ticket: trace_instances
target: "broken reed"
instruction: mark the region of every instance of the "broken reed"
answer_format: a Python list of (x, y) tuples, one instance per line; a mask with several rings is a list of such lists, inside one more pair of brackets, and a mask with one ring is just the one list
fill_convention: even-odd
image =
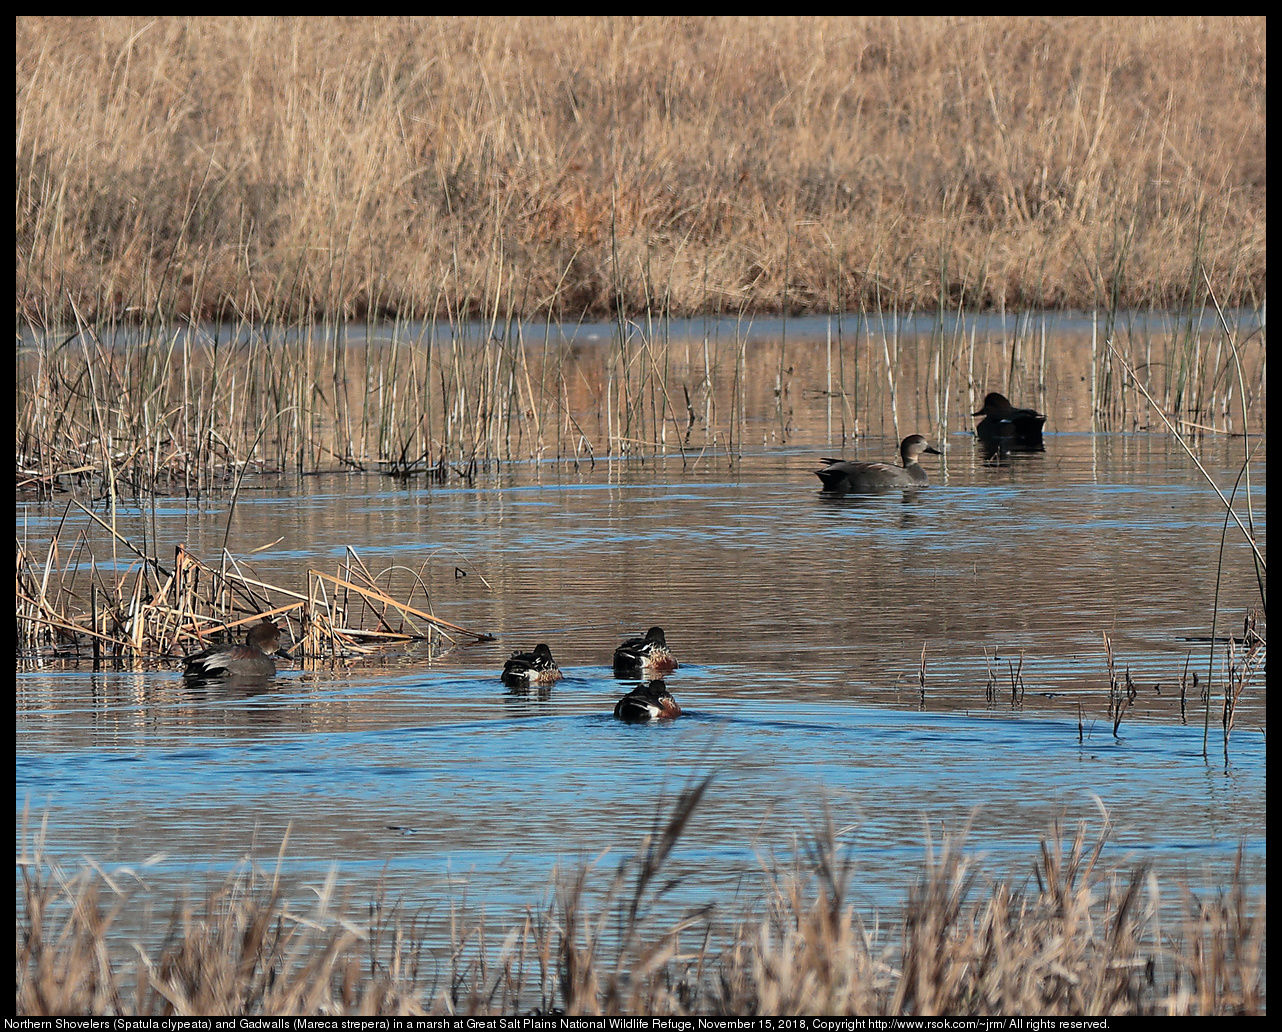
[(686, 790), (602, 887), (596, 863), (553, 875), (542, 898), (512, 925), (499, 927), (468, 902), (444, 898), (436, 909), (411, 913), (379, 889), (371, 906), (348, 907), (332, 870), (318, 890), (293, 899), (284, 862), (287, 834), (272, 872), (248, 862), (197, 900), (175, 899), (160, 935), (138, 916), (155, 910), (142, 880), (115, 878), (96, 864), (69, 875), (23, 830), (19, 870), (16, 1010), (21, 1015), (397, 1014), (752, 1015), (825, 1014), (968, 1015), (1015, 1012), (1053, 1015), (1262, 1014), (1265, 1010), (1266, 901), (1247, 887), (1240, 849), (1228, 889), (1205, 894), (1178, 885), (1174, 903), (1146, 864), (1129, 870), (1101, 862), (1112, 829), (1106, 813), (1092, 836), (1084, 820), (1071, 833), (1057, 823), (1044, 835), (1029, 878), (992, 875), (965, 852), (965, 834), (927, 843), (925, 863), (900, 906), (867, 914), (850, 902), (858, 871), (830, 823), (816, 825), (791, 864), (766, 864), (764, 896), (735, 917), (714, 903), (682, 909), (658, 905), (670, 887), (660, 875), (709, 782)]
[[(380, 648), (426, 641), (430, 648), (443, 648), (447, 642), (491, 640), (489, 634), (460, 627), (430, 614), (430, 556), (414, 574), (405, 600), (393, 599), (351, 547), (337, 576), (309, 569), (306, 592), (266, 583), (244, 562), (225, 552), (220, 567), (207, 564), (180, 546), (171, 564), (151, 556), (113, 532), (113, 544), (129, 554), (130, 560), (99, 564), (83, 528), (65, 551), (58, 533), (52, 538), (43, 562), (18, 544), (16, 591), (17, 657), (42, 664), (54, 660), (82, 661), (91, 657), (96, 670), (104, 663), (131, 666), (161, 658), (176, 658), (227, 639), (239, 643), (250, 626), (262, 618), (275, 619), (286, 631), (293, 657), (304, 664), (374, 653)], [(99, 517), (73, 502), (96, 522), (111, 530)]]
[[(1130, 429), (1102, 421), (1096, 397), (1086, 395), (1085, 338), (1069, 335), (1047, 341), (1052, 314), (997, 315), (1007, 333), (995, 339), (979, 337), (978, 318), (960, 307), (942, 313), (856, 312), (829, 319), (824, 341), (787, 344), (772, 336), (763, 341), (752, 317), (684, 323), (679, 337), (665, 312), (617, 321), (605, 336), (551, 320), (522, 324), (510, 296), (483, 298), (492, 308), (491, 320), (256, 326), (242, 322), (217, 327), (89, 325), (55, 336), (30, 328), (19, 343), (15, 432), (20, 488), (42, 492), (83, 482), (96, 493), (138, 497), (155, 492), (196, 496), (233, 487), (246, 472), (279, 471), (297, 475), (336, 468), (465, 479), (500, 461), (553, 459), (578, 463), (631, 455), (732, 456), (758, 444), (784, 443), (800, 423), (840, 445), (859, 431), (901, 436), (901, 422), (939, 436), (966, 429), (989, 389), (1046, 411), (1047, 378), (1072, 385), (1055, 396), (1080, 418), (1048, 412), (1054, 430)], [(1109, 350), (1164, 354), (1142, 373), (1121, 357), (1131, 384), (1166, 402), (1179, 433), (1240, 432), (1246, 418), (1265, 427), (1265, 342), (1258, 332), (1201, 364), (1202, 394), (1173, 392), (1169, 372), (1184, 331), (1160, 312), (1132, 318), (1126, 341)], [(1225, 329), (1210, 325), (1199, 337), (1202, 354), (1215, 354)], [(1220, 400), (1243, 395), (1227, 409)]]

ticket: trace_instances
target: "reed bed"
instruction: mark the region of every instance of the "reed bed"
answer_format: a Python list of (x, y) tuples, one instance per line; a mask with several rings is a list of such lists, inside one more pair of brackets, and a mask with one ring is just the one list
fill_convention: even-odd
[(1172, 898), (1149, 868), (1103, 862), (1111, 827), (1106, 813), (1097, 829), (1051, 827), (1025, 876), (993, 875), (966, 851), (964, 833), (927, 844), (926, 858), (901, 905), (885, 913), (861, 913), (849, 900), (858, 873), (830, 823), (820, 823), (793, 862), (768, 864), (763, 899), (733, 921), (715, 920), (717, 903), (676, 914), (655, 905), (666, 890), (661, 872), (710, 781), (689, 788), (610, 878), (590, 866), (552, 875), (545, 897), (512, 926), (497, 928), (465, 904), (442, 900), (440, 913), (410, 913), (381, 896), (358, 916), (341, 898), (333, 872), (305, 904), (288, 892), (283, 846), (274, 871), (249, 863), (198, 899), (175, 899), (164, 929), (123, 932), (147, 891), (141, 883), (89, 866), (70, 874), (24, 833), (17, 915), (17, 1014), (28, 1016), (71, 1014), (150, 1016), (320, 1014), (833, 1015), (983, 1015), (1264, 1014), (1266, 1007), (1266, 900), (1246, 890), (1239, 860), (1228, 888), (1201, 896), (1180, 885)]
[[(1184, 320), (1149, 312), (1116, 338), (1096, 339), (1097, 325), (1056, 334), (1047, 329), (1048, 316), (1010, 318), (1005, 338), (982, 338), (974, 320), (959, 307), (944, 320), (858, 314), (828, 321), (823, 340), (796, 341), (772, 330), (764, 337), (751, 320), (682, 325), (679, 337), (666, 319), (593, 328), (593, 339), (574, 336), (582, 327), (392, 322), (381, 326), (214, 327), (126, 330), (110, 340), (88, 325), (67, 336), (24, 335), (17, 357), (16, 454), (19, 492), (44, 497), (68, 490), (103, 498), (234, 493), (247, 475), (350, 470), (458, 482), (508, 461), (557, 461), (584, 465), (619, 456), (672, 455), (690, 463), (710, 456), (733, 462), (747, 448), (787, 444), (799, 431), (823, 434), (835, 446), (866, 432), (900, 437), (911, 428), (939, 436), (969, 428), (986, 392), (993, 388), (1048, 412), (1051, 431), (1158, 430), (1192, 438), (1263, 431), (1267, 427), (1266, 341), (1254, 316), (1220, 320), (1206, 312), (1192, 338)], [(1194, 378), (1170, 377), (1189, 338), (1204, 357)]]

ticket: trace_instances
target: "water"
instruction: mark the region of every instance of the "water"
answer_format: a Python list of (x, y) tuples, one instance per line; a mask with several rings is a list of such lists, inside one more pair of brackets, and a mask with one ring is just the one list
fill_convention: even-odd
[[(546, 893), (554, 866), (600, 860), (606, 877), (685, 787), (714, 775), (665, 872), (682, 880), (665, 907), (716, 903), (723, 913), (760, 896), (762, 860), (788, 862), (826, 811), (858, 863), (854, 899), (881, 908), (900, 902), (930, 837), (970, 824), (969, 847), (992, 873), (1027, 878), (1039, 841), (1056, 817), (1098, 823), (1102, 806), (1116, 826), (1105, 861), (1152, 863), (1160, 875), (1206, 887), (1227, 882), (1240, 843), (1249, 885), (1262, 891), (1266, 866), (1263, 675), (1244, 693), (1226, 761), (1215, 702), (1208, 759), (1202, 758), (1202, 707), (1193, 688), (1182, 719), (1178, 682), (1187, 660), (1205, 681), (1209, 631), (1223, 514), (1218, 499), (1176, 443), (1163, 436), (1048, 435), (1046, 452), (986, 465), (968, 436), (953, 436), (942, 460), (924, 457), (934, 486), (918, 494), (822, 500), (812, 471), (833, 446), (813, 444), (684, 466), (676, 459), (579, 467), (511, 465), (492, 478), (434, 486), (353, 475), (259, 482), (239, 499), (229, 544), (266, 581), (304, 592), (309, 567), (333, 573), (349, 543), (398, 598), (421, 575), (438, 617), (500, 637), (432, 660), (422, 647), (314, 672), (286, 667), (268, 689), (184, 686), (176, 667), (144, 672), (44, 669), (18, 673), (16, 802), (47, 823), (46, 850), (66, 864), (89, 858), (114, 871), (126, 865), (159, 892), (231, 870), (248, 855), (271, 868), (286, 837), (284, 869), (300, 885), (319, 883), (334, 864), (346, 890), (371, 893), (378, 879), (413, 906), (466, 897), (497, 918), (516, 916)], [(613, 645), (655, 623), (663, 626), (682, 667), (666, 680), (686, 714), (670, 723), (632, 727), (611, 718), (612, 705), (629, 687), (610, 672)], [(227, 526), (226, 498), (196, 508), (170, 497), (145, 522), (162, 558), (179, 542), (213, 562)], [(1258, 597), (1247, 548), (1229, 528), (1216, 633), (1236, 630)], [(546, 640), (567, 676), (544, 696), (508, 691), (497, 678), (507, 654)], [(1140, 690), (1115, 736), (1108, 714), (1104, 632)], [(34, 547), (58, 526), (62, 504), (19, 506), (17, 533)], [(1199, 455), (1224, 489), (1236, 475), (1241, 443), (1211, 442)], [(870, 438), (844, 450), (847, 457), (892, 457), (896, 442)], [(1263, 459), (1252, 485), (1258, 539), (1264, 541)], [(124, 535), (141, 540), (144, 517), (123, 519)], [(100, 567), (111, 558), (106, 539), (91, 531)]]

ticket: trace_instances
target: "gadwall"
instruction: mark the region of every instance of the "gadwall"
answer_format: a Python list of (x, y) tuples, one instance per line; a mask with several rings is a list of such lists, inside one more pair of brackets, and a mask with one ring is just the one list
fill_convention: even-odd
[(504, 684), (514, 688), (524, 688), (534, 685), (546, 686), (552, 684), (563, 676), (556, 664), (547, 644), (541, 643), (530, 653), (514, 652), (511, 657), (505, 664), (501, 677)]
[(668, 690), (662, 679), (650, 681), (639, 685), (617, 702), (614, 711), (614, 717), (629, 722), (647, 722), (653, 720), (675, 718), (681, 714), (681, 708)]
[(679, 663), (666, 644), (664, 633), (661, 627), (655, 626), (649, 629), (644, 636), (628, 639), (617, 647), (613, 656), (613, 666), (616, 673), (635, 673), (639, 671), (661, 675), (678, 669)]
[(247, 633), (245, 645), (227, 645), (211, 647), (186, 658), (184, 676), (195, 679), (231, 678), (267, 678), (276, 675), (276, 665), (272, 656), (289, 657), (289, 653), (281, 647), (281, 631), (273, 621), (264, 617), (262, 621), (252, 626)]
[(985, 396), (983, 407), (972, 415), (985, 417), (976, 427), (976, 435), (985, 443), (1032, 449), (1043, 449), (1043, 427), (1046, 417), (1032, 409), (1015, 407), (1003, 394), (991, 392)]
[(874, 492), (899, 488), (917, 488), (927, 486), (929, 482), (927, 474), (916, 459), (920, 453), (941, 454), (920, 433), (907, 436), (901, 443), (900, 450), (903, 466), (897, 466), (890, 463), (865, 461), (848, 461), (826, 458), (822, 459), (829, 466), (814, 472), (823, 483), (822, 494), (836, 494)]

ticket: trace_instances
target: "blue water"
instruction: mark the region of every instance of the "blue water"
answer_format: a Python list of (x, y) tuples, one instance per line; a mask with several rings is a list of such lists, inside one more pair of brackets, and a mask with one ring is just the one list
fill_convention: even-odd
[[(900, 902), (930, 842), (969, 825), (968, 845), (992, 874), (1025, 878), (1053, 821), (1113, 823), (1107, 863), (1151, 863), (1162, 877), (1208, 887), (1226, 881), (1242, 845), (1248, 884), (1263, 888), (1266, 852), (1263, 674), (1245, 691), (1226, 759), (1215, 700), (1208, 758), (1203, 758), (1202, 706), (1191, 688), (1182, 719), (1177, 682), (1187, 660), (1206, 679), (1207, 646), (1185, 640), (1209, 634), (1222, 516), (1215, 494), (1166, 438), (1049, 437), (1047, 452), (988, 467), (959, 440), (922, 494), (833, 501), (817, 497), (815, 450), (774, 452), (685, 469), (678, 460), (570, 471), (518, 466), (474, 485), (398, 486), (372, 476), (269, 483), (239, 501), (233, 541), (263, 580), (303, 591), (308, 567), (333, 572), (349, 542), (398, 597), (421, 576), (437, 616), (500, 638), (433, 658), (422, 647), (311, 672), (287, 666), (269, 687), (185, 687), (176, 668), (130, 673), (46, 668), (18, 674), (16, 800), (55, 858), (133, 870), (158, 892), (232, 869), (247, 856), (273, 868), (282, 849), (288, 877), (312, 884), (337, 864), (341, 883), (359, 895), (380, 880), (409, 903), (430, 905), (461, 894), (512, 917), (545, 893), (554, 867), (602, 860), (608, 871), (662, 821), (679, 793), (709, 774), (713, 780), (664, 872), (681, 879), (668, 907), (755, 898), (763, 864), (790, 862), (814, 828), (830, 820), (857, 863), (856, 901), (884, 908)], [(682, 664), (666, 681), (686, 713), (671, 723), (635, 726), (613, 720), (611, 707), (630, 685), (611, 676), (612, 646), (658, 622)], [(211, 560), (221, 543), (227, 513), (217, 502), (189, 510), (171, 498), (157, 523), (162, 557), (178, 542)], [(567, 676), (543, 696), (508, 691), (497, 678), (507, 654), (546, 640)], [(1226, 551), (1217, 634), (1236, 629), (1259, 597), (1240, 534)], [(1141, 691), (1115, 734), (1108, 713), (1104, 632)], [(18, 515), (19, 534), (39, 535), (61, 512), (33, 506)], [(1263, 468), (1253, 495), (1259, 538), (1264, 541)], [(893, 452), (893, 442), (859, 442), (861, 455)], [(1217, 478), (1229, 484), (1237, 472), (1226, 452)]]

